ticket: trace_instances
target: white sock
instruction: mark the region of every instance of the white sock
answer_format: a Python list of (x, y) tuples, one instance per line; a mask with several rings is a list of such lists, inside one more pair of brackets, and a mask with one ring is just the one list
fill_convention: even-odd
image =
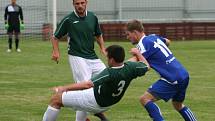
[(60, 110), (50, 106), (48, 106), (48, 107), (45, 113), (44, 112), (43, 121), (56, 121), (58, 114)]
[(87, 112), (80, 111), (76, 111), (76, 121), (86, 121), (87, 116)]

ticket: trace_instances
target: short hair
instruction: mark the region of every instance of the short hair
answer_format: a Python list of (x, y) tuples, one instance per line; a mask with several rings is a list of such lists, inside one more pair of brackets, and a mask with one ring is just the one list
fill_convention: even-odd
[(116, 61), (114, 62), (120, 63), (124, 61), (125, 57), (125, 53), (124, 48), (119, 45), (112, 45), (106, 48), (107, 56), (109, 59), (112, 58)]
[(144, 26), (143, 28), (142, 22), (141, 22), (137, 20), (131, 20), (133, 21), (129, 21), (127, 24), (127, 30), (132, 32), (133, 31), (135, 30), (139, 32), (143, 32), (144, 30)]
[[(76, 0), (73, 0), (73, 4), (74, 2)], [(84, 0), (86, 1), (88, 0)]]

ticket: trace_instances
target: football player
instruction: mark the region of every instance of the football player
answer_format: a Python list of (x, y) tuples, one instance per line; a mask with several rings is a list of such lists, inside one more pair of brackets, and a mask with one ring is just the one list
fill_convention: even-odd
[[(45, 112), (43, 117), (43, 121), (55, 121), (61, 107), (70, 107), (74, 109), (92, 113), (95, 114), (103, 112), (109, 109), (113, 105), (120, 101), (129, 85), (132, 80), (140, 76), (142, 76), (148, 71), (149, 67), (148, 63), (146, 62), (144, 58), (141, 54), (138, 49), (132, 49), (131, 52), (134, 56), (136, 56), (139, 62), (132, 62), (130, 61), (124, 62), (125, 55), (124, 48), (118, 45), (113, 45), (106, 48), (107, 54), (107, 58), (109, 67), (102, 71), (101, 73), (87, 81), (83, 81), (79, 83), (62, 86), (54, 87), (53, 89), (56, 93), (52, 97), (50, 104)], [(88, 115), (84, 115), (82, 120), (77, 121), (85, 121), (87, 116)]]
[(17, 4), (16, 5), (16, 0), (11, 0), (11, 4), (7, 5), (7, 7), (5, 9), (4, 20), (5, 18), (5, 29), (7, 30), (8, 36), (8, 42), (9, 46), (7, 52), (11, 52), (12, 50), (12, 38), (13, 34), (15, 35), (15, 39), (16, 49), (17, 52), (21, 52), (21, 49), (19, 47), (19, 39), (20, 29), (24, 29), (24, 25), (23, 16), (22, 7)]
[(179, 112), (184, 119), (186, 121), (196, 121), (196, 119), (192, 112), (188, 107), (183, 104), (183, 102), (185, 98), (186, 90), (188, 86), (189, 80), (189, 75), (187, 71), (183, 66), (176, 58), (167, 46), (170, 44), (170, 40), (154, 34), (149, 35), (145, 35), (143, 26), (141, 22), (137, 20), (128, 21), (126, 33), (127, 37), (132, 43), (133, 44), (137, 44), (136, 46), (149, 63), (151, 68), (153, 68), (160, 76), (160, 78), (152, 85), (149, 88), (143, 95), (140, 100), (141, 103), (145, 108), (148, 112), (150, 117), (155, 121), (164, 121), (159, 108), (154, 102), (158, 100), (162, 99), (165, 101), (169, 101), (167, 100), (172, 99), (172, 103), (174, 108)]

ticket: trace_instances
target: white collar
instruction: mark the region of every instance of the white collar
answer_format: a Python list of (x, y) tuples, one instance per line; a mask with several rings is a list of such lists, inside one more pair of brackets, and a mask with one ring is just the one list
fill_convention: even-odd
[(123, 65), (114, 67), (112, 67), (110, 68), (117, 69), (124, 67), (124, 63)]
[[(76, 13), (75, 9), (74, 11), (75, 15), (79, 18), (81, 17)], [(87, 13), (88, 13), (86, 9), (85, 17), (86, 15), (87, 17)]]
[(146, 36), (147, 35), (143, 35), (139, 41), (143, 40)]

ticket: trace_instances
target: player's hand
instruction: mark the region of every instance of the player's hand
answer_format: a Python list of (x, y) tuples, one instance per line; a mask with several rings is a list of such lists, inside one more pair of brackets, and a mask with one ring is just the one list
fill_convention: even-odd
[(9, 28), (9, 24), (5, 24), (5, 29), (7, 30)]
[(139, 50), (136, 48), (131, 48), (130, 53), (135, 56), (141, 54)]
[(139, 61), (137, 57), (135, 56), (132, 57), (127, 60), (134, 62), (135, 62)]
[(52, 60), (56, 61), (57, 63), (58, 64), (60, 56), (59, 51), (57, 50), (53, 50), (52, 55)]
[(53, 87), (52, 90), (56, 93), (61, 93), (66, 91), (66, 90), (63, 86), (59, 86), (57, 87)]
[(25, 26), (22, 22), (20, 25), (20, 29), (23, 30), (24, 30)]

